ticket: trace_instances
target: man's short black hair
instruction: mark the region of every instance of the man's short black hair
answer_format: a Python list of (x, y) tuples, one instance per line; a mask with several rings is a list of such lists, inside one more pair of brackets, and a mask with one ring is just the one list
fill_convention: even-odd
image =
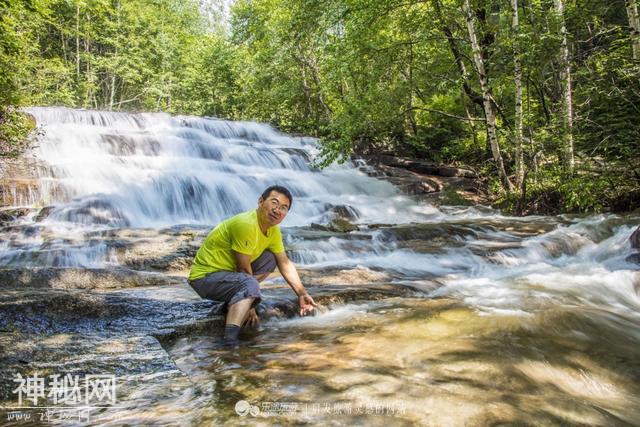
[(278, 185), (272, 185), (265, 189), (261, 196), (261, 200), (266, 200), (272, 191), (275, 191), (282, 194), (288, 198), (289, 202), (289, 209), (290, 209), (292, 205), (293, 197), (290, 191), (286, 188), (282, 186)]

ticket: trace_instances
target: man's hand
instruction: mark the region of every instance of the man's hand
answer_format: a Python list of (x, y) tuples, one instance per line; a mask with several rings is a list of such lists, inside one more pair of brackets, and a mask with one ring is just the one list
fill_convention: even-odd
[(248, 311), (248, 312), (244, 322), (243, 321), (243, 326), (247, 326), (252, 327), (257, 326), (259, 323), (259, 318), (254, 308), (253, 308)]
[(299, 296), (300, 316), (305, 316), (312, 313), (317, 305), (313, 299), (310, 295), (305, 293)]

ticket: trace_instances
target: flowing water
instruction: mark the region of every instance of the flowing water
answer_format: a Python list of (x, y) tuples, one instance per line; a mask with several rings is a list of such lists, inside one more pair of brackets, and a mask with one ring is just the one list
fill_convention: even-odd
[[(370, 290), (366, 296), (328, 300), (328, 309), (314, 317), (268, 320), (245, 338), (245, 346), (232, 350), (220, 348), (217, 334), (190, 335), (165, 344), (165, 349), (192, 385), (188, 394), (176, 394), (170, 386), (153, 391), (153, 402), (130, 393), (124, 413), (130, 424), (207, 424), (211, 423), (282, 424), (464, 425), (515, 424), (640, 425), (640, 276), (637, 265), (626, 260), (633, 252), (628, 240), (640, 217), (607, 215), (510, 218), (489, 209), (462, 207), (435, 208), (398, 192), (390, 183), (367, 176), (364, 165), (345, 164), (318, 171), (310, 165), (318, 150), (314, 139), (288, 137), (265, 125), (156, 114), (130, 114), (31, 108), (44, 132), (32, 155), (40, 161), (39, 190), (28, 203), (52, 206), (46, 219), (36, 221), (35, 214), (4, 230), (0, 247), (0, 267), (118, 267), (122, 253), (96, 237), (96, 231), (116, 229), (157, 229), (179, 225), (203, 230), (234, 213), (253, 208), (263, 188), (275, 182), (289, 187), (294, 195), (293, 209), (282, 225), (290, 255), (309, 279), (311, 294), (340, 294), (341, 289)], [(345, 234), (311, 230), (310, 223), (328, 223), (341, 205), (357, 216), (358, 231)], [(291, 296), (280, 279), (265, 283), (265, 294), (275, 298)], [(376, 290), (381, 284), (398, 290), (381, 296)]]

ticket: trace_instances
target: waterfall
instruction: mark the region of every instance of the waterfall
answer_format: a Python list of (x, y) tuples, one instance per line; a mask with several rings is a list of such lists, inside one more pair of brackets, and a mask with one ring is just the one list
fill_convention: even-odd
[(265, 124), (162, 114), (132, 114), (59, 108), (29, 108), (43, 133), (33, 154), (44, 164), (40, 171), (41, 194), (46, 203), (56, 206), (48, 220), (88, 225), (107, 225), (117, 227), (155, 227), (182, 224), (212, 225), (232, 215), (255, 207), (261, 191), (271, 184), (283, 185), (292, 191), (294, 198), (293, 208), (283, 226), (301, 226), (316, 222), (326, 222), (331, 216), (331, 208), (338, 205), (349, 206), (360, 215), (359, 222), (395, 223), (415, 221), (438, 213), (436, 209), (421, 207), (402, 195), (389, 183), (366, 176), (352, 164), (334, 165), (322, 171), (315, 170), (310, 164), (318, 152), (316, 139), (288, 136)]

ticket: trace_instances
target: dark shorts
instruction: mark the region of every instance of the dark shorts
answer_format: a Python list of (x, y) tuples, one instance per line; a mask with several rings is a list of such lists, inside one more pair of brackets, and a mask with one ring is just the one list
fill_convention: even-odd
[[(227, 307), (247, 298), (254, 298), (252, 305), (254, 308), (261, 300), (260, 286), (256, 278), (245, 273), (220, 271), (212, 273), (202, 278), (191, 281), (189, 283), (196, 293), (202, 298), (225, 303), (225, 311)], [(252, 270), (255, 275), (273, 272), (277, 266), (274, 254), (269, 251), (264, 251), (261, 256), (251, 263)]]

